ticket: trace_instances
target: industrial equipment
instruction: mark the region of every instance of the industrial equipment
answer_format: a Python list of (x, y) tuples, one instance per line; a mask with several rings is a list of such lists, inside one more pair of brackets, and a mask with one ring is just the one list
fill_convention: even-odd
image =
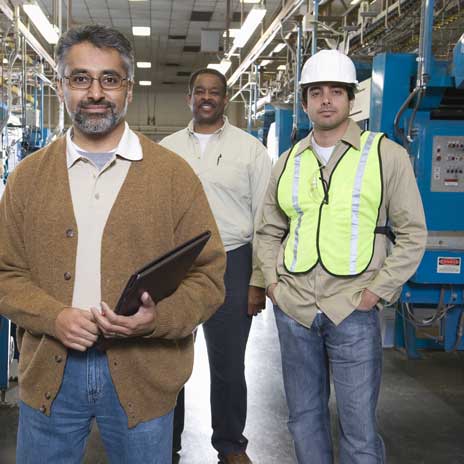
[(452, 62), (434, 60), (432, 53), (432, 37), (434, 2), (429, 0), (424, 3), (422, 14), (419, 54), (405, 54), (383, 53), (376, 56), (373, 62), (369, 129), (376, 131), (381, 131), (407, 148), (411, 158), (424, 205), (429, 235), (426, 252), (417, 272), (403, 288), (396, 320), (396, 346), (405, 347), (410, 358), (420, 358), (417, 348), (437, 348), (447, 350), (464, 349), (464, 341), (462, 337), (464, 322), (463, 302), (464, 292), (464, 216), (461, 211), (464, 200), (464, 113), (463, 109), (464, 89), (464, 34), (454, 48)]

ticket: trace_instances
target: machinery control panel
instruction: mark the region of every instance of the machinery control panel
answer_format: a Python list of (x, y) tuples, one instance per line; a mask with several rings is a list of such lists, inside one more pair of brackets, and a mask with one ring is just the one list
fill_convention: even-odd
[(433, 136), (431, 187), (431, 192), (464, 192), (464, 136)]

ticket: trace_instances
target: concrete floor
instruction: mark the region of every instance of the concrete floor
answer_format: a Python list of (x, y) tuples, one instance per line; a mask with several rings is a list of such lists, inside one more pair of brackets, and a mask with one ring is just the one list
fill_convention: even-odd
[[(397, 351), (389, 349), (384, 351), (384, 377), (379, 408), (379, 424), (387, 447), (388, 464), (464, 464), (464, 442), (462, 438), (464, 429), (464, 353), (425, 353), (422, 361), (410, 361)], [(247, 427), (245, 433), (249, 440), (249, 455), (256, 464), (291, 464), (295, 462), (291, 440), (286, 427), (287, 413), (281, 376), (280, 357), (274, 318), (271, 311), (267, 311), (254, 320), (247, 352), (247, 376), (249, 388), (249, 407)], [(200, 333), (196, 345), (196, 358), (194, 372), (186, 391), (186, 423), (180, 464), (212, 464), (217, 462), (215, 451), (210, 445), (209, 391), (209, 378), (204, 340)], [(17, 422), (17, 407), (4, 405), (0, 410), (0, 464), (11, 464), (15, 462), (15, 441)], [(96, 428), (91, 435), (84, 464), (103, 464), (107, 462)], [(7, 399), (14, 404), (17, 390), (13, 387), (8, 393)], [(333, 423), (334, 437), (337, 433), (335, 419)], [(334, 412), (334, 400), (330, 407)]]

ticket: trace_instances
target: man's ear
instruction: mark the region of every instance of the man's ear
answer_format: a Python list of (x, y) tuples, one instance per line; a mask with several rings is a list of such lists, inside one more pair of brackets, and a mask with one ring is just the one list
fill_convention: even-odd
[(351, 113), (353, 109), (354, 105), (354, 101), (355, 101), (353, 98), (352, 101), (351, 99), (349, 103), (350, 113)]
[(185, 100), (188, 107), (191, 108), (191, 104), (192, 96), (191, 94), (187, 94), (185, 97)]
[(307, 107), (307, 103), (305, 103), (302, 99), (301, 101), (301, 105), (303, 109), (303, 111), (307, 114), (308, 114)]
[(58, 97), (61, 103), (64, 103), (63, 83), (62, 78), (61, 77), (56, 79), (57, 93)]
[(128, 103), (131, 103), (133, 100), (133, 93), (134, 83), (131, 79), (129, 82), (128, 80), (127, 91), (127, 99)]

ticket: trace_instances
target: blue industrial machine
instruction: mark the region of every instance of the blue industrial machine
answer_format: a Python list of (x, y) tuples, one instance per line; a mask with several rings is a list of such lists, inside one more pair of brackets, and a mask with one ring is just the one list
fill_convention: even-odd
[(9, 320), (1, 316), (0, 317), (0, 403), (3, 403), (5, 400), (5, 396), (9, 381), (9, 370), (11, 355), (11, 340), (10, 333), (11, 325)]
[(404, 145), (410, 154), (424, 206), (429, 234), (426, 252), (417, 272), (403, 288), (396, 319), (395, 346), (406, 348), (409, 358), (419, 358), (418, 348), (434, 348), (448, 350), (464, 349), (462, 334), (464, 325), (463, 301), (464, 293), (464, 215), (462, 211), (464, 198), (464, 35), (455, 47), (452, 62), (437, 61), (432, 57), (431, 48), (433, 17), (433, 2), (429, 1), (423, 12), (419, 55), (384, 53), (374, 57), (371, 88), (370, 129), (384, 132), (391, 138)]

